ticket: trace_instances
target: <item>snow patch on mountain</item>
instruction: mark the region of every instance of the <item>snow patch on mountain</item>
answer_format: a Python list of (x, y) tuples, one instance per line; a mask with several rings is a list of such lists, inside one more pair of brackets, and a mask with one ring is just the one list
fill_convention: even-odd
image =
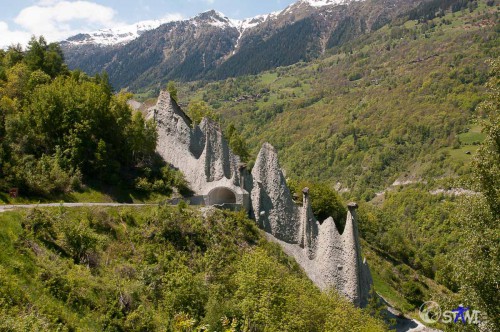
[(233, 20), (230, 19), (222, 13), (214, 10), (209, 11), (205, 12), (198, 15), (192, 19), (188, 20), (192, 23), (202, 22), (207, 23), (212, 26), (222, 29), (231, 28), (236, 28), (233, 23)]
[(234, 55), (239, 46), (240, 41), (245, 31), (253, 28), (265, 22), (269, 19), (275, 18), (283, 11), (276, 11), (278, 12), (273, 12), (269, 14), (259, 15), (249, 18), (241, 20), (230, 19), (233, 26), (237, 28), (239, 32), (239, 36), (235, 45), (234, 50), (232, 54)]
[(311, 6), (314, 7), (321, 7), (335, 5), (345, 4), (351, 2), (350, 0), (303, 0), (299, 1), (302, 3), (306, 3)]
[(241, 31), (252, 28), (263, 22), (267, 20), (268, 15), (261, 15), (254, 17), (241, 20), (233, 20), (233, 22), (238, 28)]
[(276, 18), (282, 11), (277, 11), (269, 14), (259, 15), (241, 20), (232, 20), (233, 22), (238, 28), (241, 32), (245, 31), (245, 30), (253, 28), (258, 25), (270, 19)]

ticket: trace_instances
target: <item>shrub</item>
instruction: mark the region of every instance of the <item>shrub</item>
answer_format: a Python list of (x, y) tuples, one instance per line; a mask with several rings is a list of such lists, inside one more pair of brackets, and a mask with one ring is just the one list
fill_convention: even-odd
[(95, 233), (92, 229), (88, 227), (88, 222), (85, 220), (76, 220), (78, 221), (67, 222), (62, 225), (63, 246), (66, 251), (74, 260), (76, 264), (82, 263), (90, 264), (94, 260), (94, 256), (97, 251), (103, 244), (103, 237)]
[(16, 170), (15, 177), (18, 182), (22, 184), (22, 188), (28, 192), (43, 196), (49, 196), (55, 194), (68, 192), (81, 186), (81, 174), (77, 169), (76, 171), (71, 169), (67, 170), (61, 166), (61, 161), (60, 154), (56, 153), (54, 156), (43, 155), (38, 161), (33, 155), (24, 156), (18, 163)]
[(313, 213), (318, 220), (322, 222), (331, 216), (339, 229), (343, 229), (345, 222), (347, 210), (342, 203), (338, 193), (325, 183), (304, 181), (300, 182), (291, 180), (289, 183), (291, 191), (296, 193), (300, 202), (303, 198), (302, 188), (308, 187), (311, 202), (311, 206)]
[(402, 284), (402, 292), (405, 297), (408, 301), (410, 303), (416, 306), (420, 305), (423, 301), (422, 298), (423, 294), (422, 290), (418, 284), (413, 281), (407, 281)]

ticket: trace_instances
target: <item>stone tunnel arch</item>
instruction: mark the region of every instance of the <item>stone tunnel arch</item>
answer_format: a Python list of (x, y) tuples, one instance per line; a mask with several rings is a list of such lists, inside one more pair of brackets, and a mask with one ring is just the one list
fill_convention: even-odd
[(211, 190), (208, 195), (209, 205), (231, 204), (235, 204), (236, 202), (236, 195), (231, 189), (224, 187), (218, 187)]

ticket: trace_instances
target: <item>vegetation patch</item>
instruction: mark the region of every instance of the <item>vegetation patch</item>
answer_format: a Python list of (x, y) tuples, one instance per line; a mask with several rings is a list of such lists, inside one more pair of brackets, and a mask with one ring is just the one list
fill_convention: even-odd
[(214, 211), (202, 216), (200, 211), (181, 206), (156, 208), (36, 209), (20, 212), (8, 212), (0, 214), (0, 319), (0, 328), (11, 331), (36, 330), (54, 330), (149, 331), (153, 330), (192, 331), (248, 330), (255, 331), (384, 331), (384, 326), (361, 310), (354, 307), (334, 291), (322, 293), (307, 278), (298, 265), (282, 252), (278, 246), (265, 241), (253, 222), (240, 213)]

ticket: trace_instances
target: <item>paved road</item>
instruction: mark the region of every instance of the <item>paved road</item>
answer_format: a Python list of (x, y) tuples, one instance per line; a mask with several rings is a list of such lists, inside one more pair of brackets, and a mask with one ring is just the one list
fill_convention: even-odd
[(40, 207), (61, 207), (59, 206), (68, 207), (106, 207), (135, 206), (153, 206), (158, 204), (137, 204), (115, 203), (46, 203), (42, 204), (27, 204), (5, 205), (0, 205), (0, 213), (3, 212), (15, 209), (24, 209)]

